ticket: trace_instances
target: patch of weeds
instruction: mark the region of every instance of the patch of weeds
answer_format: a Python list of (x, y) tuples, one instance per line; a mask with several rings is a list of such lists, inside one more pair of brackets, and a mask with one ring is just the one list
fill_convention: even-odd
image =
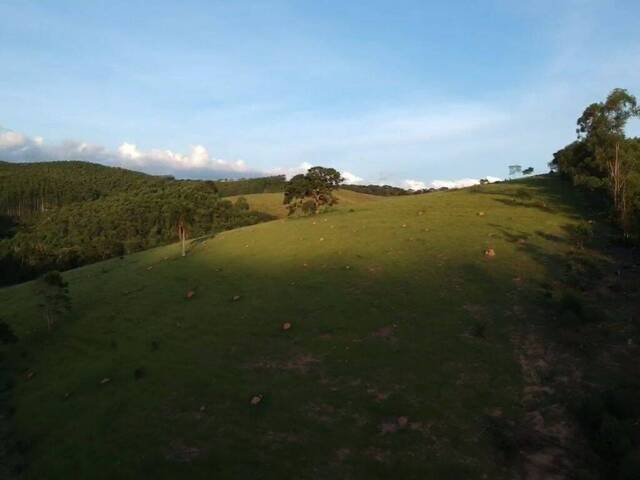
[(577, 247), (582, 249), (585, 245), (594, 235), (593, 225), (587, 221), (582, 221), (577, 224), (569, 228), (571, 236), (575, 243)]

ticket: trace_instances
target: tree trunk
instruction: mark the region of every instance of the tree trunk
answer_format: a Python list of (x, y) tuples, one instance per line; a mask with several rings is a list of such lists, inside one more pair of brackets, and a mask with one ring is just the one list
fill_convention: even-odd
[(181, 232), (182, 248), (182, 257), (184, 257), (186, 256), (185, 245), (185, 235), (184, 231)]

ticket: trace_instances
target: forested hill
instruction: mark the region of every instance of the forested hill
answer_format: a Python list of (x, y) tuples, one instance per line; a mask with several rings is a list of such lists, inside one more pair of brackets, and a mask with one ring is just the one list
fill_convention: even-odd
[(164, 177), (156, 177), (120, 168), (109, 167), (92, 163), (76, 161), (58, 161), (54, 162), (24, 163), (0, 163), (0, 210), (5, 214), (16, 217), (23, 217), (28, 215), (75, 202), (96, 200), (105, 196), (147, 186), (160, 184), (169, 180)]
[[(169, 176), (154, 176), (126, 169), (79, 161), (66, 161), (27, 163), (9, 163), (0, 161), (0, 212), (14, 217), (22, 217), (77, 202), (97, 200), (106, 196), (143, 188), (162, 188), (168, 183), (179, 181)], [(286, 180), (283, 175), (257, 178), (217, 181), (205, 180), (183, 180), (179, 182), (205, 184), (207, 189), (219, 193), (221, 197), (246, 194), (279, 192), (283, 191)]]
[(77, 161), (63, 161), (21, 164), (0, 162), (0, 285), (25, 281), (51, 269), (64, 270), (100, 260), (168, 243), (178, 239), (178, 223), (186, 225), (190, 238), (271, 219), (270, 215), (250, 211), (246, 202), (223, 200), (224, 195), (278, 191), (284, 184), (284, 176), (232, 181), (177, 180), (172, 177), (149, 175), (124, 169)]

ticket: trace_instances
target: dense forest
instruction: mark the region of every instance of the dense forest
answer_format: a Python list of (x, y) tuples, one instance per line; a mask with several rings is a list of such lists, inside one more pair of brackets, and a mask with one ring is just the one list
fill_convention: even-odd
[(396, 187), (388, 185), (375, 185), (342, 185), (341, 188), (353, 191), (360, 193), (364, 193), (373, 195), (386, 196), (391, 196), (408, 195), (414, 193), (399, 187)]
[(148, 175), (123, 169), (82, 162), (71, 161), (22, 164), (0, 163), (0, 286), (28, 280), (48, 270), (54, 269), (63, 270), (179, 240), (178, 225), (184, 225), (190, 238), (268, 220), (272, 217), (264, 213), (249, 211), (247, 203), (241, 200), (233, 202), (222, 199), (221, 189), (228, 195), (271, 191), (285, 181), (283, 177), (220, 182), (187, 180)]
[(625, 127), (629, 120), (640, 115), (640, 110), (635, 97), (623, 89), (614, 89), (603, 102), (597, 102), (588, 106), (577, 121), (577, 140), (555, 153), (549, 165), (554, 170), (573, 182), (575, 186), (591, 193), (593, 197), (610, 206), (612, 219), (622, 230), (627, 241), (637, 241), (640, 237), (640, 138), (626, 138)]

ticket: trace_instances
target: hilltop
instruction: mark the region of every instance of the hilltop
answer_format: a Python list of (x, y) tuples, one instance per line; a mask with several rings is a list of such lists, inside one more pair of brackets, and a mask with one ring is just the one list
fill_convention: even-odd
[[(461, 190), (354, 202), (324, 215), (272, 221), (220, 233), (193, 242), (186, 258), (180, 257), (178, 244), (165, 246), (67, 271), (73, 309), (51, 335), (39, 315), (31, 283), (0, 289), (3, 314), (21, 341), (5, 354), (14, 375), (12, 420), (28, 467), (24, 478), (235, 478), (456, 478), (512, 478), (520, 468), (546, 470), (526, 453), (534, 450), (550, 460), (578, 445), (571, 462), (577, 468), (587, 447), (570, 436), (554, 436), (571, 415), (561, 398), (589, 396), (580, 386), (563, 380), (568, 370), (580, 372), (590, 384), (616, 389), (615, 379), (600, 367), (585, 371), (582, 357), (554, 351), (565, 328), (578, 332), (583, 341), (601, 341), (590, 329), (628, 312), (612, 293), (593, 285), (593, 277), (615, 282), (616, 259), (596, 249), (609, 230), (588, 212), (578, 194), (555, 176)], [(582, 224), (594, 220), (594, 246), (577, 248)], [(606, 343), (624, 349), (631, 331), (622, 336), (609, 336)], [(247, 197), (250, 204), (276, 205), (274, 193), (267, 197)], [(555, 451), (537, 442), (544, 433), (555, 441)], [(539, 433), (536, 418), (547, 421)], [(594, 325), (590, 312), (600, 315)]]

